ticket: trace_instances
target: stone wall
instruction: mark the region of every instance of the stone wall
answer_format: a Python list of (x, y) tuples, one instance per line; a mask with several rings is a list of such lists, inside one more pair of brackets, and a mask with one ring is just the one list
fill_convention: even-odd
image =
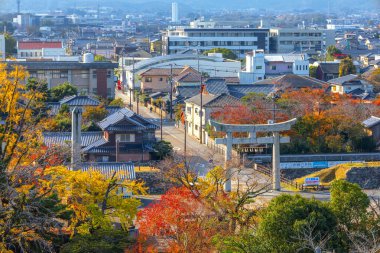
[(312, 173), (322, 170), (322, 169), (311, 168), (309, 169), (282, 169), (281, 171), (281, 175), (287, 179), (292, 180), (303, 177)]
[(347, 181), (358, 184), (364, 189), (376, 189), (380, 188), (380, 168), (378, 167), (357, 168), (353, 167), (350, 171), (347, 172)]

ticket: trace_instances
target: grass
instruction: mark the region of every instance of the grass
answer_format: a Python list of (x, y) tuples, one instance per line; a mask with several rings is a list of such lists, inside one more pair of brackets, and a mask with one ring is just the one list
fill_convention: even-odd
[(329, 186), (333, 180), (346, 179), (347, 172), (351, 170), (354, 166), (355, 168), (368, 167), (380, 167), (380, 162), (369, 162), (367, 163), (350, 163), (342, 164), (321, 170), (295, 180), (293, 180), (299, 184), (303, 184), (305, 182), (305, 178), (314, 177), (318, 177), (320, 178), (320, 182), (322, 186)]

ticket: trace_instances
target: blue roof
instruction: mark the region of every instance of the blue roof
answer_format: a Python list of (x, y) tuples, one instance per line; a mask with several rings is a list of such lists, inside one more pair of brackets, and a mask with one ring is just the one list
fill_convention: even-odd
[(136, 178), (135, 172), (134, 165), (133, 163), (127, 163), (105, 162), (96, 162), (94, 163), (85, 163), (81, 164), (82, 171), (88, 171), (92, 169), (96, 171), (98, 171), (104, 175), (108, 178), (111, 178), (114, 172), (116, 172), (116, 174), (120, 179), (124, 179), (135, 180)]
[(378, 117), (372, 116), (361, 123), (363, 124), (363, 125), (368, 128), (372, 127), (380, 123), (380, 118)]
[(80, 96), (74, 95), (72, 96), (66, 97), (59, 101), (59, 102), (61, 105), (66, 104), (70, 106), (96, 106), (100, 105), (100, 102), (96, 99), (89, 96)]

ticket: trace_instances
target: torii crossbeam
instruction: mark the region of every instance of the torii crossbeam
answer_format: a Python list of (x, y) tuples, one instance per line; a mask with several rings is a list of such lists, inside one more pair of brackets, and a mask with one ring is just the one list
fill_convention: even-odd
[[(215, 131), (226, 132), (226, 138), (217, 138), (215, 141), (216, 144), (221, 144), (226, 145), (225, 163), (225, 167), (228, 179), (225, 184), (225, 191), (230, 192), (232, 187), (231, 185), (230, 170), (228, 167), (228, 163), (232, 158), (232, 144), (273, 144), (272, 161), (272, 190), (281, 190), (280, 179), (280, 143), (290, 143), (290, 137), (280, 137), (280, 132), (290, 130), (291, 126), (295, 124), (297, 120), (295, 118), (288, 121), (271, 124), (259, 124), (255, 125), (245, 124), (240, 125), (234, 124), (226, 124), (210, 120), (209, 122), (211, 126), (215, 128)], [(257, 132), (270, 132), (274, 135), (271, 137), (257, 137)], [(233, 133), (247, 133), (250, 135), (246, 138), (233, 138)]]

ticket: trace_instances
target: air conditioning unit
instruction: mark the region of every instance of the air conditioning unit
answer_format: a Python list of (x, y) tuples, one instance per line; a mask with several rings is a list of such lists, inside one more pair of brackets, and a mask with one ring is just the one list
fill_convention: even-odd
[(272, 120), (268, 120), (267, 123), (270, 124), (274, 124), (274, 121)]

